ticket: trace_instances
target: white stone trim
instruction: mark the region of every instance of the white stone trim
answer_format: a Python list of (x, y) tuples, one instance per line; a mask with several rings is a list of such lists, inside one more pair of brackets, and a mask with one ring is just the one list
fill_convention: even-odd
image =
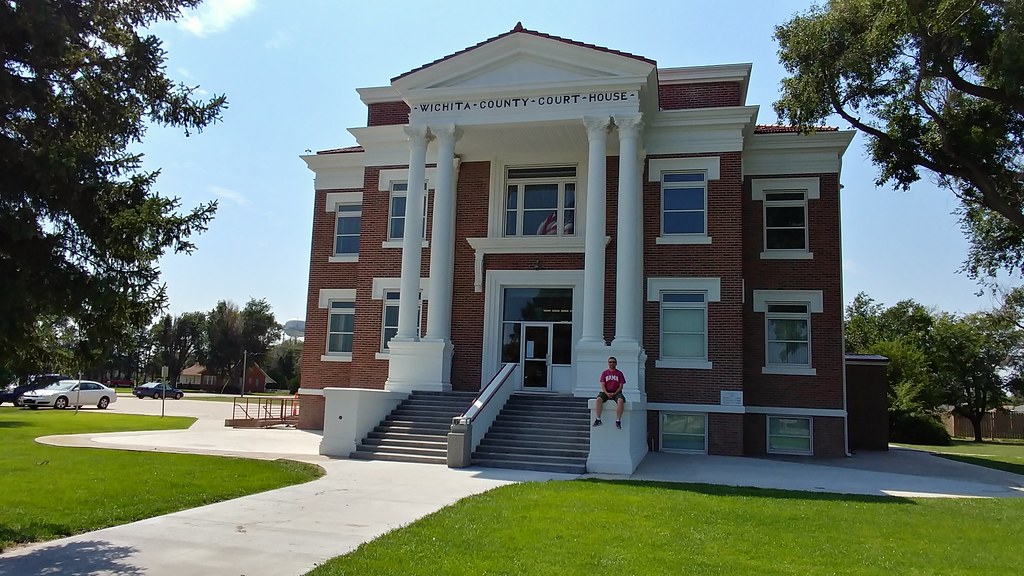
[(764, 196), (765, 192), (781, 191), (792, 191), (797, 190), (805, 192), (807, 201), (820, 199), (820, 179), (817, 177), (808, 177), (804, 178), (774, 178), (752, 179), (752, 200), (757, 201), (764, 201)]
[(329, 257), (328, 260), (329, 263), (349, 263), (358, 262), (358, 254), (346, 254), (342, 255), (334, 255)]
[(656, 238), (656, 244), (663, 245), (708, 245), (712, 244), (712, 237), (705, 235), (695, 235), (689, 236), (680, 235), (660, 236)]
[(576, 170), (576, 202), (575, 235), (555, 237), (560, 240), (578, 238), (582, 246), (586, 230), (586, 212), (588, 200), (587, 190), (588, 180), (588, 161), (585, 148), (579, 151), (568, 150), (563, 153), (539, 157), (535, 154), (518, 154), (512, 153), (490, 159), (491, 175), (488, 193), (488, 238), (495, 240), (534, 240), (542, 237), (504, 236), (505, 211), (505, 196), (507, 184), (507, 172), (509, 168), (548, 166), (573, 166)]
[(314, 190), (350, 189), (357, 190), (364, 188), (364, 178), (365, 174), (363, 152), (350, 152), (335, 154), (310, 154), (300, 156), (306, 163), (309, 170), (315, 173)]
[(376, 353), (375, 354), (375, 359), (378, 360), (390, 360), (390, 353), (378, 352)]
[[(584, 270), (490, 270), (487, 275), (484, 306), (481, 385), (485, 384), (488, 378), (497, 372), (500, 366), (502, 289), (506, 287), (564, 287), (573, 289), (572, 336), (573, 342), (579, 341), (582, 325)], [(576, 382), (576, 347), (573, 346), (571, 365), (573, 372), (570, 377), (571, 381)]]
[(356, 297), (356, 289), (320, 289), (318, 299), (318, 307), (322, 309), (328, 308), (331, 300), (346, 301), (355, 301)]
[(766, 312), (766, 306), (768, 302), (803, 303), (809, 303), (809, 313), (823, 313), (823, 292), (820, 290), (753, 290), (753, 312)]
[(469, 238), (465, 239), (475, 249), (474, 286), (476, 292), (482, 291), (484, 271), (484, 257), (488, 254), (523, 254), (546, 253), (583, 253), (585, 249), (585, 241), (582, 236), (562, 237), (540, 236), (536, 237), (501, 237)]
[(751, 134), (745, 141), (743, 151), (743, 176), (767, 176), (778, 174), (840, 173), (842, 165), (842, 157), (855, 135), (856, 131), (830, 131), (811, 134), (783, 133)]
[(710, 277), (705, 278), (689, 277), (650, 277), (648, 281), (647, 294), (647, 301), (660, 302), (660, 294), (665, 291), (691, 291), (698, 292), (702, 291), (707, 293), (708, 302), (721, 302), (721, 279)]
[[(376, 300), (383, 300), (384, 291), (399, 291), (401, 288), (401, 278), (374, 277), (372, 281), (371, 299)], [(429, 300), (428, 283), (429, 279), (420, 277), (420, 300), (425, 301)]]
[(754, 406), (747, 405), (745, 408), (747, 413), (777, 416), (812, 417), (816, 416), (821, 417), (837, 417), (842, 418), (847, 416), (846, 410), (840, 409), (808, 408), (776, 407)]
[(760, 254), (760, 259), (765, 260), (805, 260), (813, 259), (813, 252), (802, 250), (772, 250), (770, 251), (762, 251)]
[(720, 157), (716, 156), (708, 157), (684, 158), (656, 158), (648, 160), (648, 182), (661, 182), (662, 174), (666, 172), (695, 171), (702, 170), (706, 172), (708, 181), (720, 179)]
[(333, 213), (337, 211), (337, 207), (342, 204), (349, 205), (362, 205), (363, 196), (363, 192), (334, 192), (326, 194), (325, 211)]
[(297, 392), (299, 395), (316, 396), (324, 396), (322, 389), (304, 388), (299, 388)]
[(321, 361), (328, 362), (352, 362), (352, 358), (351, 353), (341, 353), (337, 354), (322, 355), (320, 358)]
[(742, 414), (747, 411), (745, 406), (732, 406), (705, 404), (667, 403), (649, 402), (646, 409), (662, 412), (712, 413), (721, 413)]
[[(399, 249), (403, 248), (403, 240), (399, 239), (399, 240), (382, 241), (381, 247), (385, 249)], [(423, 240), (420, 248), (429, 248), (429, 241)]]
[(713, 369), (713, 362), (701, 360), (663, 359), (656, 359), (655, 364), (655, 368), (681, 369), (709, 370)]
[[(392, 182), (408, 182), (408, 168), (401, 169), (383, 169), (379, 171), (378, 191), (390, 193)], [(437, 168), (425, 168), (425, 175), (426, 187), (428, 191), (435, 189), (436, 176), (437, 172)]]
[(812, 367), (802, 366), (794, 366), (790, 367), (782, 365), (774, 365), (762, 367), (761, 374), (787, 375), (794, 376), (816, 376), (816, 369)]

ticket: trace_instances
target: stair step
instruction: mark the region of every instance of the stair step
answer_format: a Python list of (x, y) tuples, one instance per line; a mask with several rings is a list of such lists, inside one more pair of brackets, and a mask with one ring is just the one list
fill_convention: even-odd
[(350, 459), (371, 460), (376, 460), (415, 463), (440, 464), (447, 465), (447, 458), (432, 457), (385, 453), (358, 451), (350, 453)]
[(387, 423), (376, 426), (372, 431), (384, 434), (393, 433), (408, 434), (425, 435), (439, 437), (447, 437), (449, 427), (442, 428), (432, 427), (428, 425), (421, 426), (417, 425)]
[(529, 423), (507, 422), (498, 420), (490, 427), (490, 431), (502, 433), (531, 434), (535, 434), (541, 436), (558, 437), (564, 435), (570, 437), (589, 437), (589, 428), (588, 426)]
[(440, 457), (447, 458), (447, 445), (439, 448), (417, 448), (395, 447), (386, 445), (378, 446), (368, 446), (361, 444), (356, 447), (356, 452), (369, 452), (377, 454), (396, 454), (422, 456)]
[(437, 441), (442, 439), (446, 441), (447, 435), (431, 434), (419, 434), (396, 431), (380, 432), (376, 431), (372, 431), (367, 434), (367, 439), (391, 439), (401, 441)]
[(486, 447), (524, 447), (533, 448), (541, 450), (550, 449), (558, 449), (589, 450), (589, 441), (581, 439), (573, 441), (566, 441), (563, 439), (553, 438), (549, 439), (545, 438), (539, 439), (527, 437), (517, 438), (505, 438), (488, 435), (478, 444), (481, 448)]
[(505, 446), (485, 445), (481, 444), (474, 453), (478, 457), (486, 458), (493, 456), (520, 456), (524, 458), (533, 458), (533, 456), (571, 459), (581, 459), (586, 460), (589, 454), (589, 448), (579, 449), (573, 449), (565, 447), (553, 448), (542, 448), (523, 446)]
[(450, 427), (452, 416), (442, 415), (420, 415), (398, 414), (393, 412), (385, 417), (385, 421), (390, 422), (404, 422), (424, 424), (424, 423), (439, 424)]
[(571, 464), (553, 464), (529, 462), (499, 460), (483, 459), (479, 459), (473, 458), (472, 464), (484, 467), (524, 470), (572, 474), (586, 474), (586, 468), (585, 463), (581, 465)]
[(498, 419), (527, 423), (549, 423), (563, 425), (569, 425), (584, 426), (588, 424), (589, 417), (586, 415), (578, 415), (574, 416), (561, 414), (515, 413), (511, 414), (503, 411), (499, 415)]
[[(479, 455), (481, 458), (489, 460), (531, 462), (551, 464), (576, 464), (581, 463), (585, 465), (586, 457), (565, 457), (532, 455), (500, 453), (491, 452)], [(478, 453), (474, 452), (472, 457), (477, 459)]]
[(437, 437), (430, 440), (407, 440), (391, 438), (365, 438), (360, 445), (369, 447), (378, 446), (414, 448), (439, 449), (447, 450), (447, 442), (446, 438)]

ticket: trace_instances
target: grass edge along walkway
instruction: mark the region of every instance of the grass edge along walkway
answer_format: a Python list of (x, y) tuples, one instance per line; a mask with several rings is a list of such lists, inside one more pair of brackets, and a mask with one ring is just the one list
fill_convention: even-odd
[(313, 480), (323, 475), (323, 469), (315, 465), (286, 460), (266, 461), (229, 457), (113, 450), (100, 448), (56, 447), (37, 443), (34, 438), (50, 435), (185, 429), (194, 422), (195, 418), (148, 416), (48, 410), (32, 411), (0, 406), (0, 433), (3, 439), (3, 472), (0, 476), (0, 552), (12, 545), (50, 540), (114, 526)]
[[(422, 574), (431, 576), (462, 575), (562, 574), (569, 575), (691, 574), (710, 575), (757, 574), (761, 576), (818, 574), (871, 575), (887, 573), (905, 575), (996, 574), (1019, 562), (1017, 533), (1024, 510), (1024, 499), (918, 499), (817, 493), (694, 484), (591, 480), (514, 484), (473, 496), (360, 546), (355, 552), (329, 560), (307, 576)], [(985, 530), (965, 530), (964, 526), (985, 526)]]

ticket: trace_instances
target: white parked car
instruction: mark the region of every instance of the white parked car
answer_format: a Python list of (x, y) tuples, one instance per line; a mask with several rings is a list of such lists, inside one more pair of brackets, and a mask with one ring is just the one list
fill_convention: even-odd
[(57, 409), (64, 409), (70, 406), (80, 406), (94, 405), (101, 409), (107, 408), (109, 404), (116, 402), (116, 395), (115, 390), (97, 382), (84, 380), (61, 380), (46, 387), (27, 392), (20, 397), (21, 404), (31, 409), (36, 409), (41, 406), (50, 406)]

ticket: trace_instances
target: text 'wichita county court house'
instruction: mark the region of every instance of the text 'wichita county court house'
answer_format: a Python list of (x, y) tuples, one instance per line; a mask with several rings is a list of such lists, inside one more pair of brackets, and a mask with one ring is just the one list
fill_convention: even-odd
[[(840, 250), (840, 166), (853, 132), (825, 129), (806, 135), (784, 127), (757, 125), (758, 107), (745, 103), (750, 64), (660, 68), (648, 58), (517, 28), (392, 79), (390, 85), (357, 90), (368, 109), (367, 126), (349, 129), (359, 145), (302, 157), (315, 174), (314, 222), (302, 378), (300, 427), (324, 429), (323, 453), (347, 457), (412, 391), (462, 391), (463, 408), (508, 364), (515, 365), (500, 391), (487, 393), (478, 412), (500, 413), (503, 403), (566, 399), (595, 397), (608, 356), (615, 356), (626, 378), (623, 430), (606, 425), (591, 431), (584, 401), (565, 404), (586, 423), (586, 463), (590, 471), (631, 472), (649, 449), (731, 455), (777, 453), (837, 456), (847, 453)], [(475, 419), (468, 449), (477, 449), (495, 415)], [(557, 430), (542, 440), (557, 445)]]

